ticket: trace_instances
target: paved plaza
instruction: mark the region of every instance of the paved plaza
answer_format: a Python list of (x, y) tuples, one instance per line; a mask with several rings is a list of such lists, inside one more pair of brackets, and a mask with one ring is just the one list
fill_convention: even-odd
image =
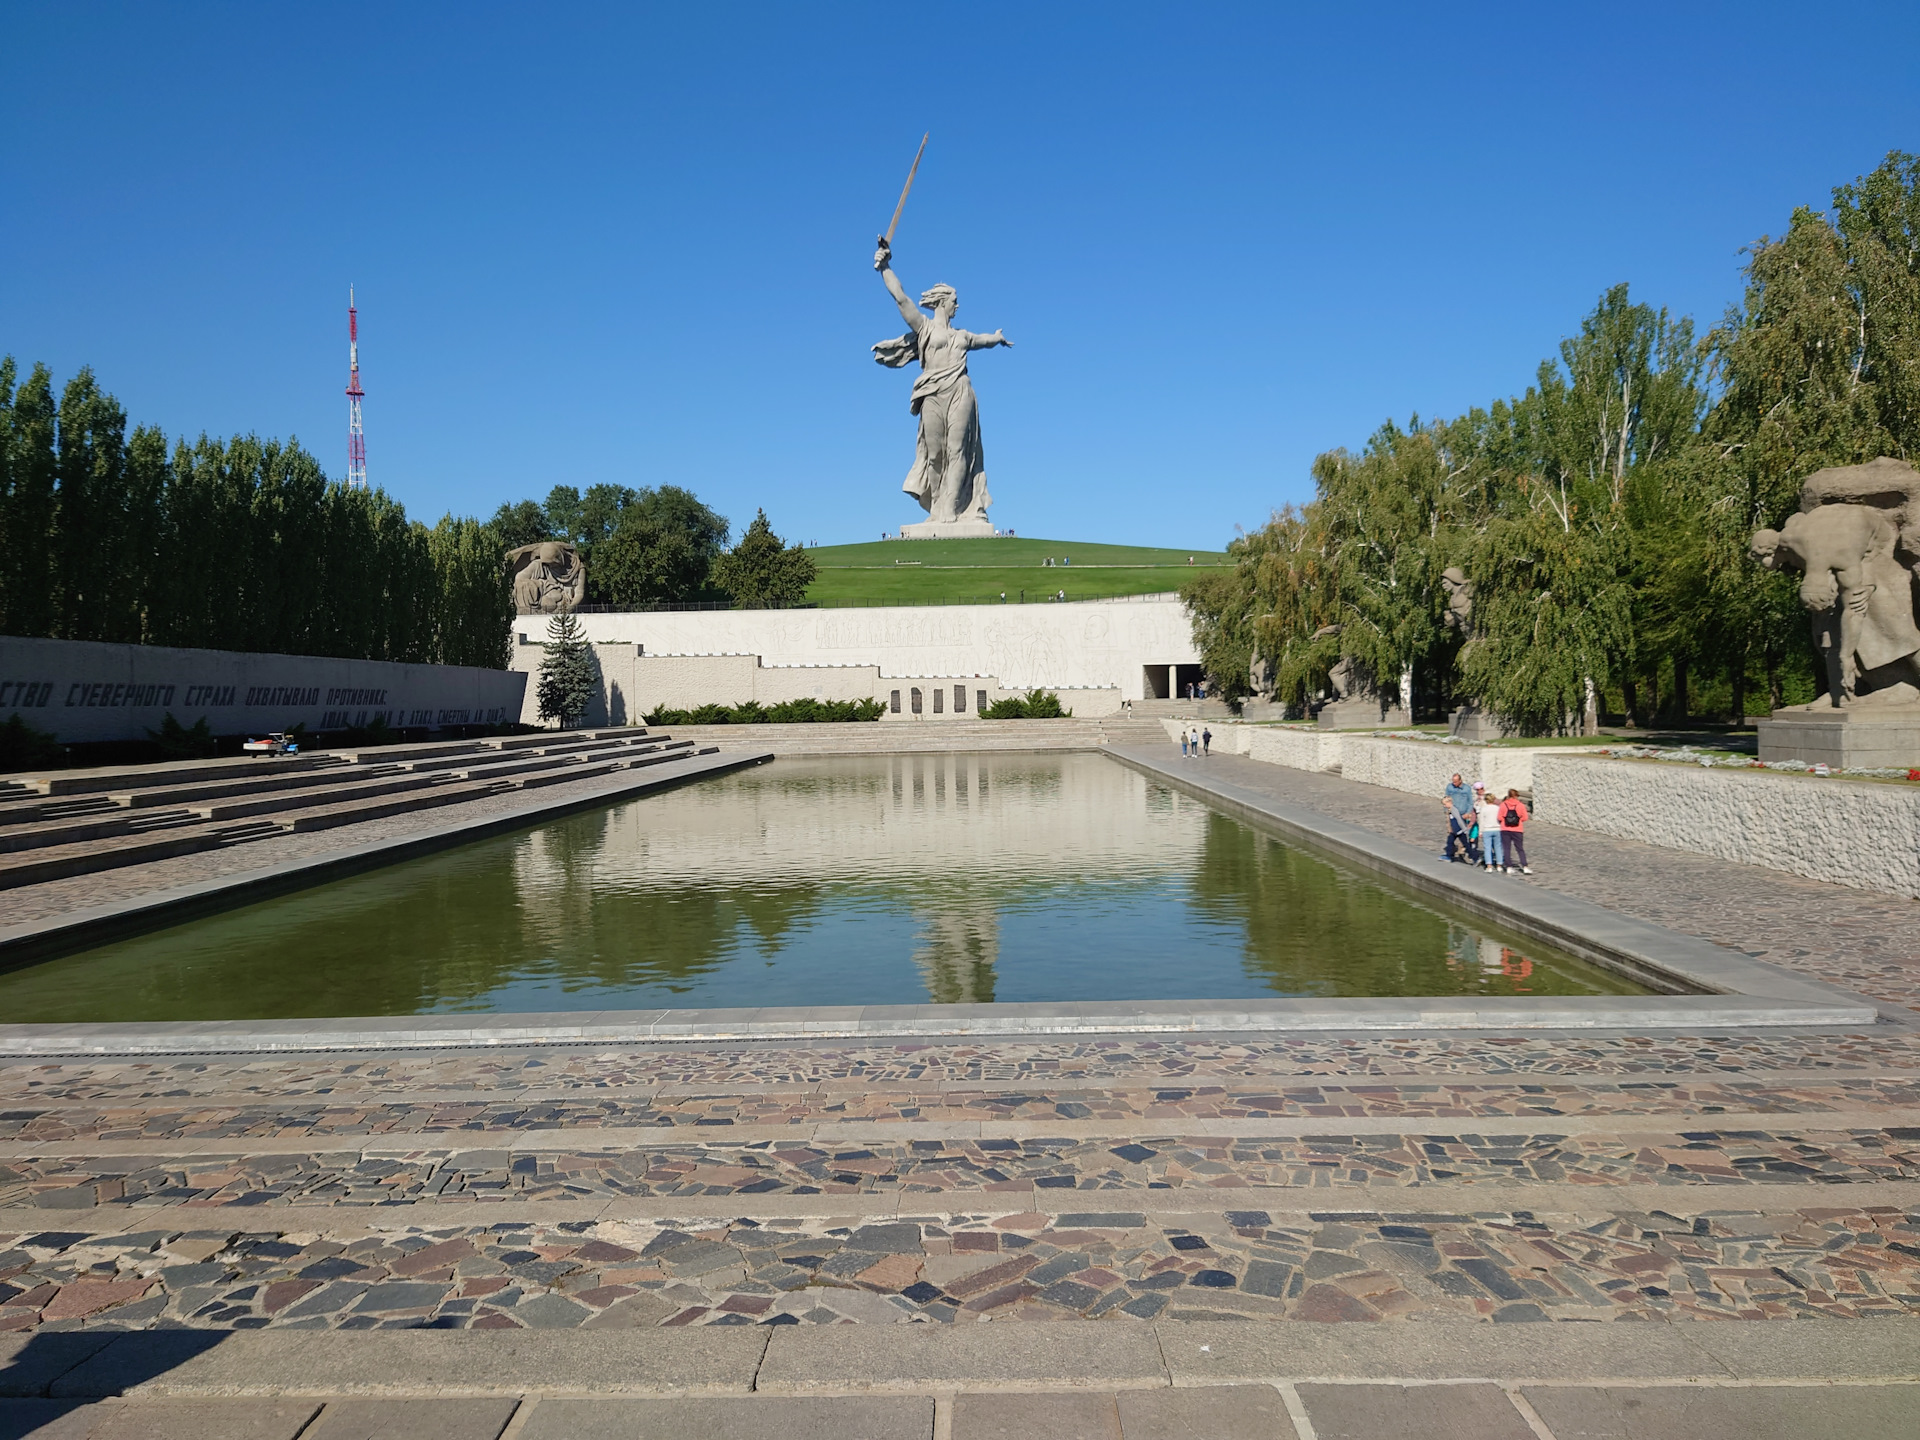
[[(1920, 1031), (1903, 1018), (1920, 1000), (1920, 927), (1908, 903), (1539, 824), (1531, 837), (1538, 874), (1511, 883), (1552, 888), (1874, 997), (1893, 1019), (1849, 1030), (1257, 1035), (724, 1044), (12, 1062), (0, 1067), (0, 1397), (0, 1436), (721, 1436), (777, 1425), (794, 1436), (1294, 1436), (1675, 1437), (1920, 1434)], [(1436, 802), (1219, 756), (1192, 769), (1437, 850)]]

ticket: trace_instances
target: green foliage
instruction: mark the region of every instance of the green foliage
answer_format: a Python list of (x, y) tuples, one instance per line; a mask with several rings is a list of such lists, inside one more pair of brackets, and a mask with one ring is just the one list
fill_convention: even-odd
[(160, 730), (147, 732), (150, 739), (154, 741), (161, 759), (168, 761), (194, 760), (212, 758), (217, 752), (217, 741), (210, 728), (208, 718), (203, 715), (190, 727), (184, 727), (169, 710), (164, 714)]
[(633, 609), (653, 602), (685, 602), (710, 594), (710, 575), (728, 536), (729, 523), (687, 491), (673, 485), (630, 492), (631, 499), (620, 509), (609, 533), (600, 541), (588, 568), (588, 581), (597, 599)]
[[(1810, 673), (1806, 619), (1791, 579), (1760, 572), (1746, 552), (1751, 532), (1792, 512), (1804, 476), (1823, 465), (1915, 451), (1920, 400), (1920, 161), (1894, 156), (1878, 172), (1836, 192), (1834, 220), (1799, 211), (1787, 236), (1750, 252), (1747, 306), (1702, 341), (1689, 323), (1611, 287), (1524, 394), (1445, 422), (1382, 427), (1359, 457), (1332, 451), (1314, 464), (1318, 498), (1234, 543), (1231, 575), (1199, 578), (1183, 589), (1213, 690), (1232, 700), (1257, 687), (1296, 707), (1309, 706), (1340, 659), (1388, 690), (1423, 676), (1427, 713), (1457, 697), (1474, 697), (1525, 734), (1568, 731), (1605, 695), (1637, 718), (1685, 719), (1696, 668), (1718, 708), (1744, 716), (1751, 668), (1760, 668), (1776, 705)], [(1474, 592), (1467, 632), (1449, 612), (1442, 571), (1463, 570)], [(1710, 406), (1714, 375), (1724, 389)]]
[(511, 504), (503, 504), (486, 524), (493, 543), (502, 553), (529, 545), (557, 538), (541, 505), (530, 499)]
[(550, 619), (536, 686), (538, 714), (542, 721), (555, 721), (564, 729), (576, 725), (583, 717), (597, 689), (598, 677), (595, 657), (575, 614), (561, 611)]
[(763, 509), (759, 511), (740, 543), (712, 564), (713, 583), (729, 595), (738, 609), (779, 608), (801, 604), (816, 575), (815, 563), (802, 545), (787, 546), (772, 532)]
[(1071, 710), (1063, 708), (1057, 693), (1035, 688), (1024, 696), (1006, 697), (992, 702), (984, 713), (984, 718), (996, 720), (1070, 718), (1072, 714)]
[(826, 701), (810, 698), (802, 698), (764, 706), (753, 700), (731, 708), (711, 703), (689, 710), (658, 707), (643, 718), (649, 726), (674, 726), (728, 724), (858, 722), (878, 721), (887, 710), (884, 703), (872, 698), (854, 701)]
[(40, 731), (28, 725), (15, 711), (0, 727), (0, 772), (6, 772), (59, 767), (65, 761), (66, 751), (52, 734)]
[(155, 428), (137, 427), (128, 438), (124, 413), (85, 368), (66, 385), (56, 406), (51, 375), (39, 365), (16, 387), (14, 361), (0, 361), (0, 598), (0, 634), (505, 667), (507, 622), (497, 548), (472, 521), (446, 522), (438, 540), (382, 493), (330, 484), (318, 463), (298, 445), (246, 436), (173, 445)]

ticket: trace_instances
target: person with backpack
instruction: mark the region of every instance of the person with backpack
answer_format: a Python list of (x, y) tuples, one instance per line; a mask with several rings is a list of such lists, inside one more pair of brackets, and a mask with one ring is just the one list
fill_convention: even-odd
[(1517, 860), (1520, 873), (1533, 874), (1527, 862), (1523, 834), (1525, 824), (1530, 817), (1528, 808), (1516, 789), (1509, 789), (1505, 798), (1499, 803), (1498, 812), (1500, 832), (1507, 872), (1512, 874)]

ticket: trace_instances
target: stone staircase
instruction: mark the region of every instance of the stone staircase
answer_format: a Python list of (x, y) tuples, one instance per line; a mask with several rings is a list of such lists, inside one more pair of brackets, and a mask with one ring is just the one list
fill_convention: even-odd
[(625, 727), (612, 730), (554, 733), (402, 746), (296, 757), (186, 762), (19, 777), (0, 786), (0, 890), (280, 836), (343, 826), (709, 754), (718, 747)]

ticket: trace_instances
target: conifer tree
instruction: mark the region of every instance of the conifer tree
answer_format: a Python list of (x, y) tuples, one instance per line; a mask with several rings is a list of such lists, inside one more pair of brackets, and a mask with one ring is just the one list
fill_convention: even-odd
[(550, 619), (535, 691), (540, 720), (556, 722), (561, 729), (572, 728), (584, 716), (597, 688), (597, 669), (592, 650), (576, 617), (569, 611), (561, 611)]
[(762, 509), (734, 549), (713, 563), (713, 581), (741, 608), (777, 608), (800, 604), (817, 574), (816, 564), (801, 545), (787, 546), (773, 532)]

